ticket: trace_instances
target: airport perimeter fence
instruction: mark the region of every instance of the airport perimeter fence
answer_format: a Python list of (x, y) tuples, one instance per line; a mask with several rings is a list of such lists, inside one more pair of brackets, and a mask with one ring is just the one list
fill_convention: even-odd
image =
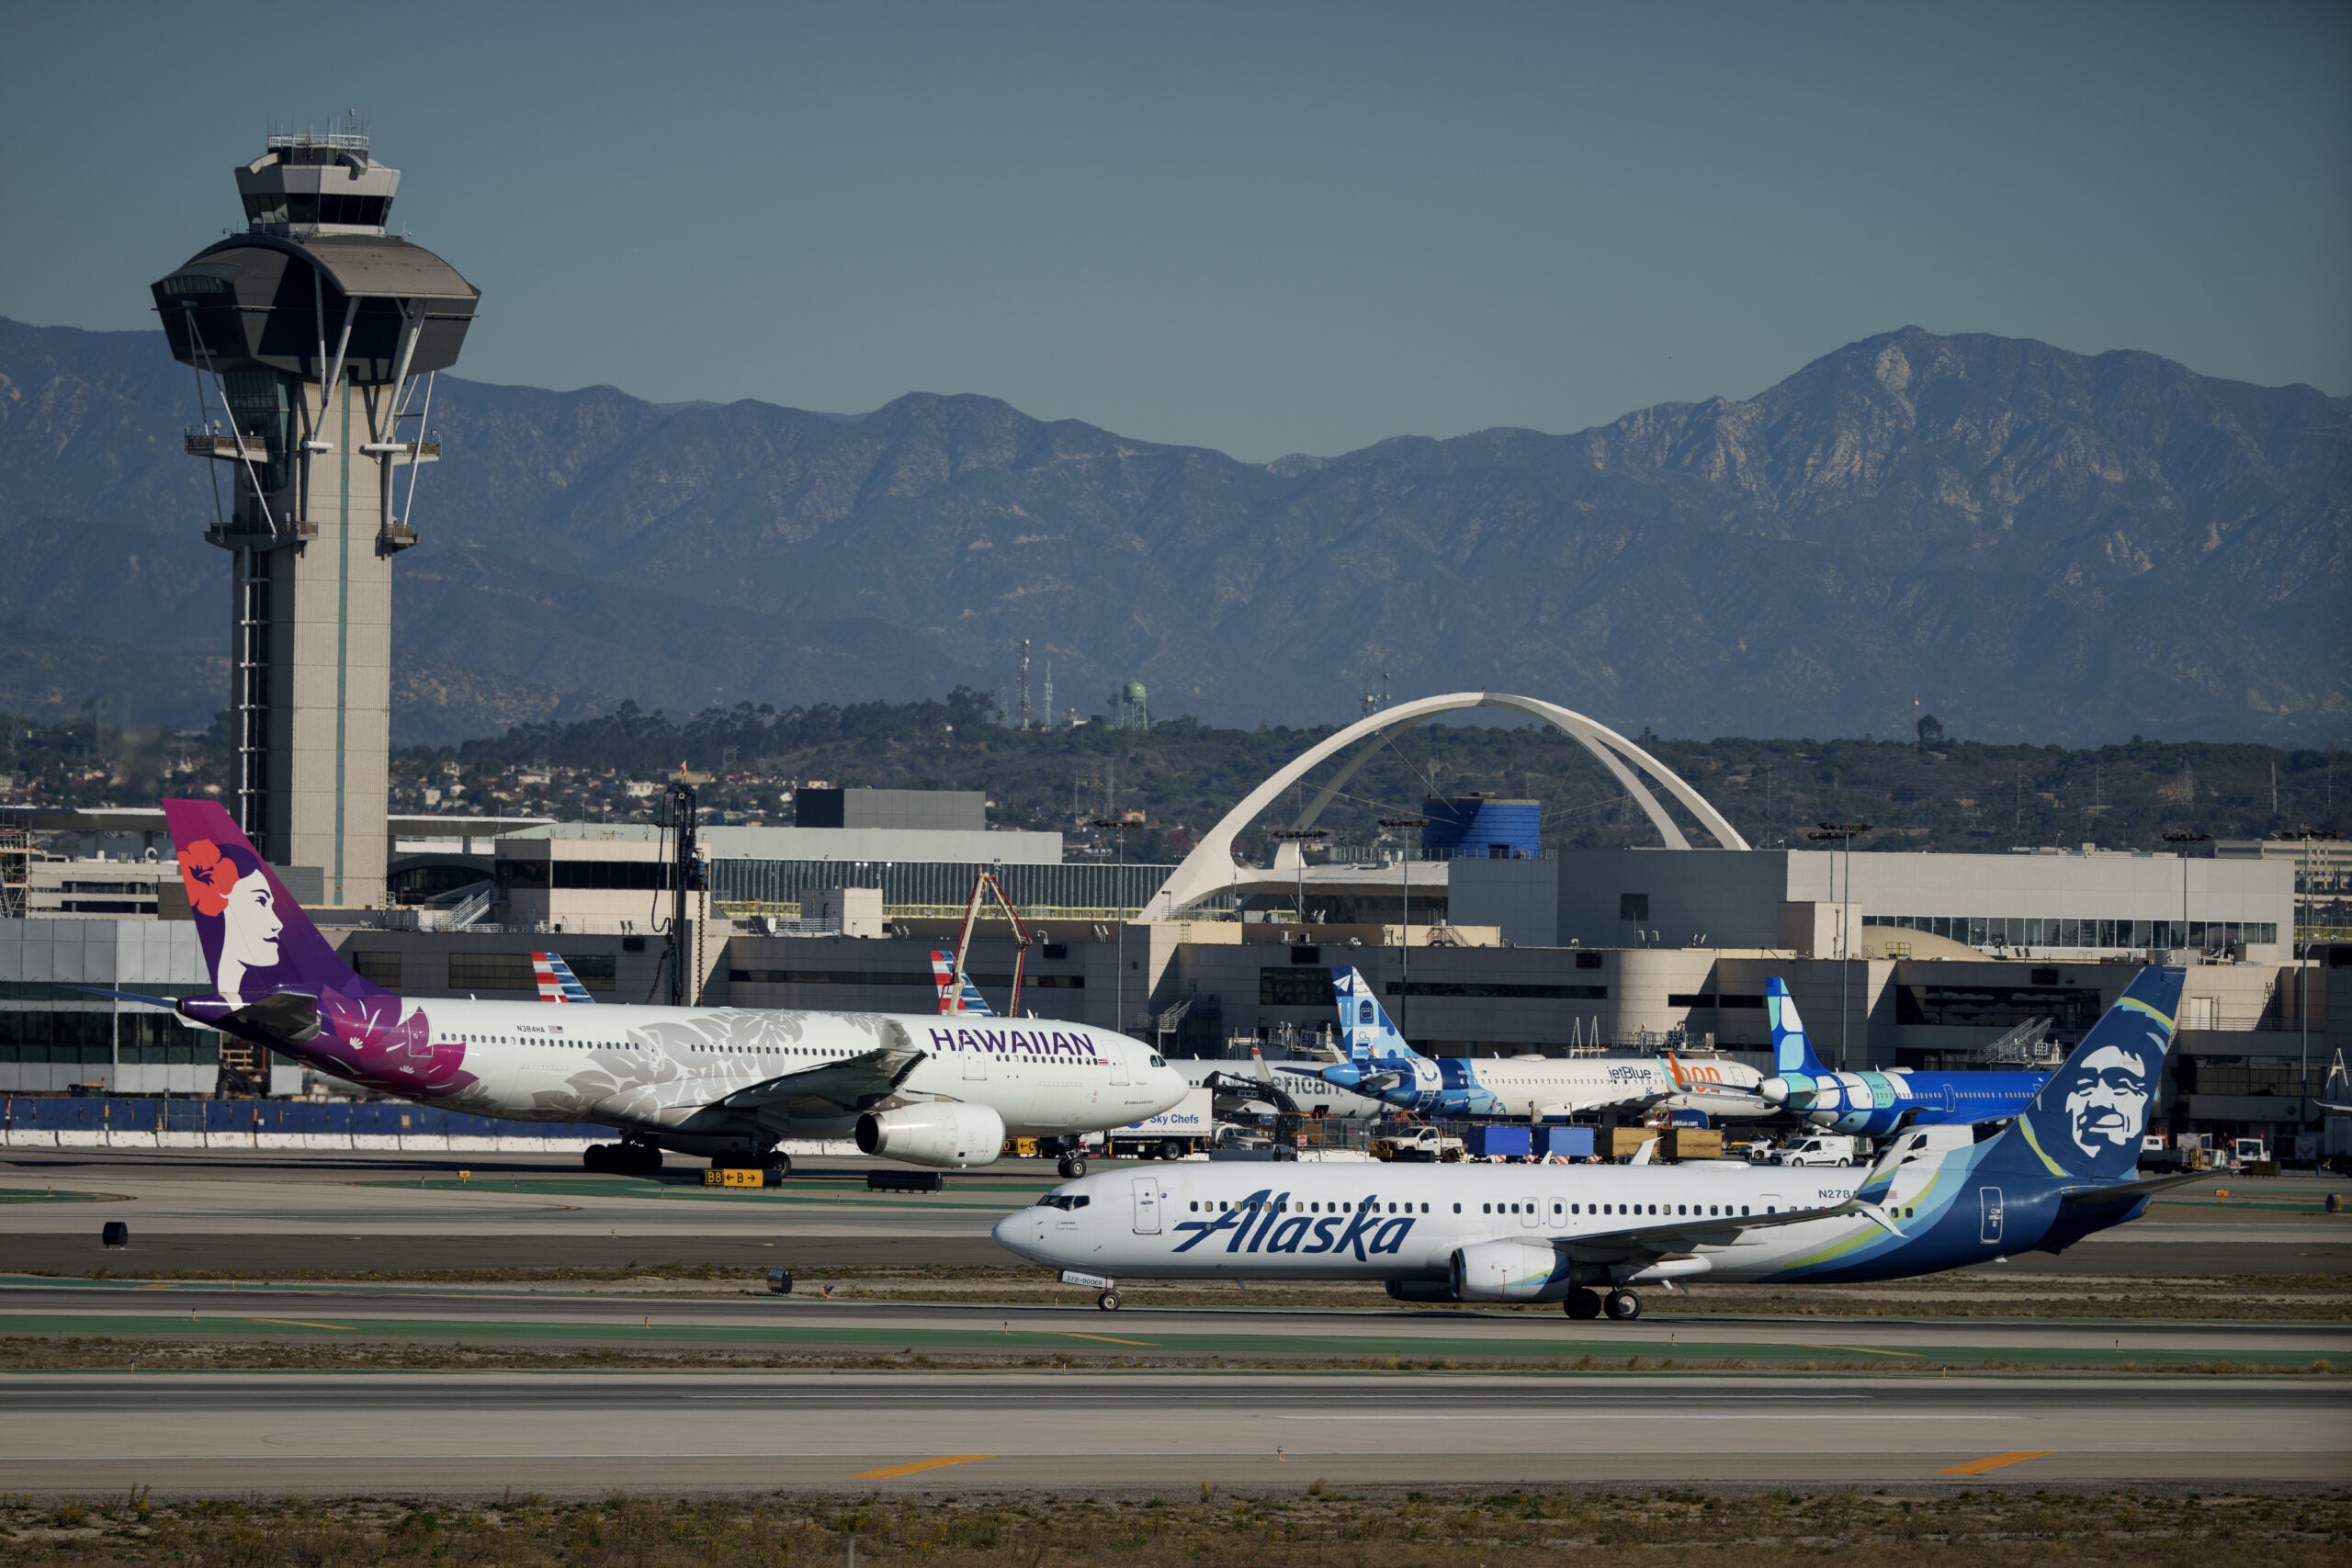
[(398, 1102), (313, 1102), (101, 1098), (12, 1097), (0, 1098), (0, 1145), (15, 1148), (214, 1148), (444, 1152), (540, 1152), (575, 1149), (585, 1142), (612, 1140), (612, 1130), (593, 1124), (515, 1122)]

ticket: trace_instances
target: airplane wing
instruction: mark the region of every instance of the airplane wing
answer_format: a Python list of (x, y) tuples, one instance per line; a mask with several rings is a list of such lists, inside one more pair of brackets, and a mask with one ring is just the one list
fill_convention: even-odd
[(867, 1110), (895, 1093), (927, 1053), (912, 1047), (885, 1046), (748, 1086), (711, 1103), (709, 1110), (747, 1113), (765, 1123), (779, 1125), (797, 1120), (835, 1120)]
[(2206, 1169), (2175, 1173), (2109, 1184), (2076, 1186), (2061, 1189), (2059, 1194), (2064, 1202), (2078, 1204), (2120, 1203), (2199, 1180), (2226, 1180), (2230, 1173), (2221, 1170)]
[(1676, 1256), (1704, 1249), (1746, 1245), (1746, 1233), (1860, 1213), (1892, 1232), (1895, 1228), (1878, 1206), (1857, 1198), (1832, 1206), (1805, 1210), (1787, 1210), (1776, 1214), (1687, 1218), (1595, 1235), (1552, 1238), (1552, 1244), (1559, 1253), (1581, 1263), (1609, 1264)]

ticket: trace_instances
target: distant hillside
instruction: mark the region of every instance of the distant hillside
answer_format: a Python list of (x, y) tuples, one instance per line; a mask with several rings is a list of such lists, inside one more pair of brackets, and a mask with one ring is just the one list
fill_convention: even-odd
[[(1156, 710), (1237, 722), (1317, 722), (1353, 713), (1362, 671), (1385, 671), (1398, 695), (1480, 685), (1548, 695), (1625, 728), (1674, 735), (1902, 733), (1923, 706), (1964, 736), (2091, 744), (2133, 735), (2308, 742), (2352, 736), (2352, 400), (2213, 379), (2143, 353), (2077, 355), (2034, 342), (1901, 331), (1838, 349), (1753, 400), (1661, 405), (1575, 435), (1500, 430), (1261, 466), (1028, 416), (986, 397), (910, 395), (856, 420), (751, 402), (656, 406), (605, 387), (561, 393), (445, 379), (435, 399), (445, 458), (419, 492), (424, 545), (398, 566), (396, 734), (431, 741), (639, 704), (684, 712), (713, 703), (892, 700), (1006, 680), (1022, 637), (1053, 663), (1057, 700), (1092, 713), (1115, 681), (1146, 680)], [(212, 508), (202, 467), (177, 450), (194, 395), (160, 336), (0, 324), (0, 621), (97, 649), (68, 660), (0, 660), (0, 706), (50, 713), (124, 692), (139, 716), (201, 724), (225, 615), (225, 563), (198, 538)]]

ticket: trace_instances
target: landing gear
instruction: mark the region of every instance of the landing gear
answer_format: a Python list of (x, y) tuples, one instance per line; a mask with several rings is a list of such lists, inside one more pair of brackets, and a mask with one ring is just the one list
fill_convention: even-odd
[(1642, 1302), (1638, 1294), (1629, 1290), (1618, 1289), (1610, 1292), (1605, 1300), (1605, 1307), (1608, 1317), (1613, 1321), (1629, 1322), (1639, 1318), (1643, 1310)]
[(1123, 1302), (1119, 1292), (1114, 1288), (1102, 1291), (1098, 1297), (1098, 1309), (1106, 1313), (1118, 1311)]
[(590, 1145), (583, 1151), (583, 1166), (589, 1171), (603, 1174), (642, 1176), (658, 1175), (662, 1167), (662, 1151), (650, 1145), (625, 1141), (617, 1144)]
[(1603, 1302), (1600, 1293), (1589, 1289), (1580, 1288), (1572, 1292), (1563, 1302), (1565, 1314), (1571, 1319), (1589, 1320), (1599, 1317), (1603, 1310)]
[(1065, 1179), (1073, 1179), (1085, 1176), (1087, 1169), (1087, 1160), (1083, 1155), (1073, 1154), (1062, 1156), (1058, 1163), (1059, 1175)]

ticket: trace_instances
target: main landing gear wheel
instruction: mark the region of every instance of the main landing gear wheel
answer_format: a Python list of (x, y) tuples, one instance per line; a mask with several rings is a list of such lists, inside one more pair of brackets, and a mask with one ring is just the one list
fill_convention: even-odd
[(1098, 1309), (1104, 1312), (1116, 1312), (1123, 1303), (1120, 1294), (1114, 1288), (1102, 1292), (1098, 1298)]
[(1612, 1291), (1607, 1296), (1605, 1305), (1608, 1317), (1613, 1321), (1629, 1322), (1640, 1317), (1643, 1308), (1641, 1300), (1636, 1292), (1621, 1289)]
[(593, 1173), (610, 1173), (614, 1168), (612, 1158), (615, 1145), (604, 1144), (590, 1144), (582, 1151), (583, 1168)]
[(1578, 1320), (1590, 1320), (1600, 1316), (1603, 1309), (1602, 1299), (1599, 1293), (1589, 1289), (1578, 1289), (1572, 1292), (1563, 1302), (1564, 1311), (1568, 1317)]
[(1063, 1156), (1058, 1164), (1059, 1175), (1066, 1179), (1072, 1179), (1085, 1176), (1087, 1169), (1087, 1160), (1082, 1155)]
[(778, 1150), (766, 1156), (766, 1165), (772, 1182), (782, 1183), (792, 1176), (792, 1167), (789, 1156)]

